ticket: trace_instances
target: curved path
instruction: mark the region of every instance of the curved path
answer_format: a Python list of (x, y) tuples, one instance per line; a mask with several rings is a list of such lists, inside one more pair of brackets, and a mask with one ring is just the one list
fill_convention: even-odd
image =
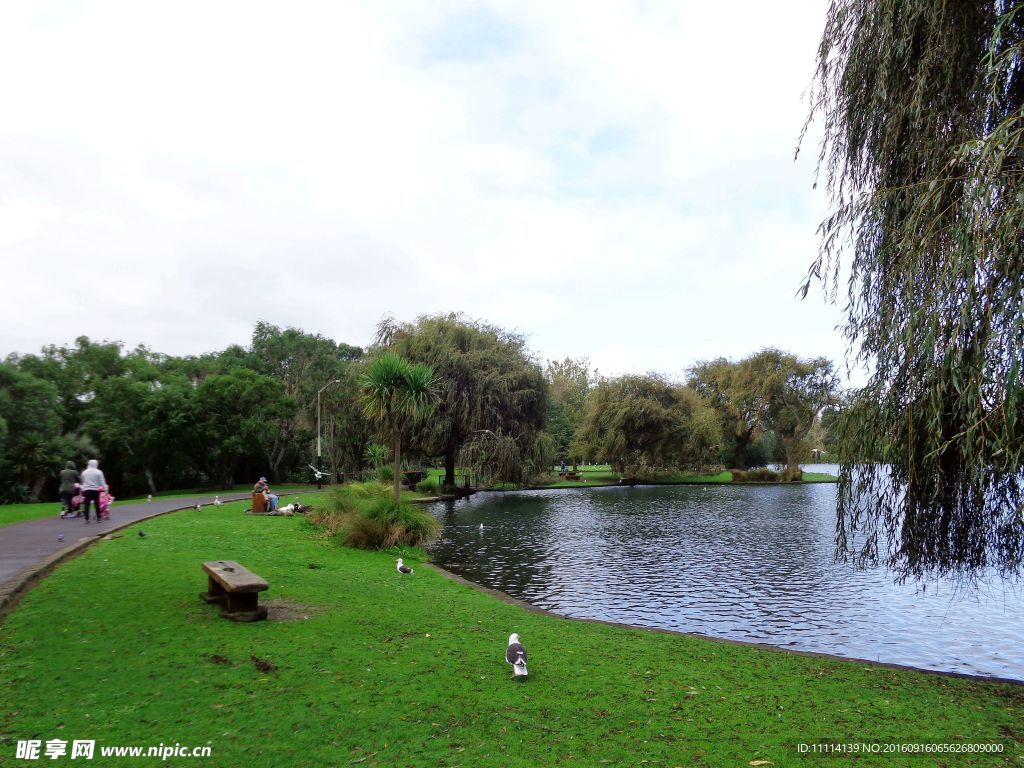
[[(209, 493), (169, 498), (157, 498), (150, 502), (115, 503), (110, 511), (110, 519), (99, 523), (90, 522), (87, 526), (82, 518), (60, 518), (56, 513), (48, 517), (0, 527), (0, 616), (7, 612), (26, 590), (54, 566), (105, 535), (143, 520), (174, 511), (193, 508), (197, 505), (211, 505), (217, 493)], [(250, 500), (250, 492), (222, 494), (222, 502)], [(286, 489), (280, 496), (316, 492), (315, 488)]]

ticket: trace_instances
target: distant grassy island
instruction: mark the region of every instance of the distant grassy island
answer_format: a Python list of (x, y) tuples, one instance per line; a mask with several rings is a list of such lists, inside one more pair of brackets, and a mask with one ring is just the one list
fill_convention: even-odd
[[(528, 484), (522, 487), (533, 489), (599, 487), (627, 484), (643, 485), (712, 484), (741, 484), (746, 483), (769, 484), (832, 483), (838, 482), (838, 477), (827, 473), (803, 472), (800, 480), (785, 480), (782, 474), (761, 468), (749, 470), (725, 470), (714, 473), (687, 472), (677, 471), (634, 477), (615, 471), (609, 464), (594, 465), (578, 465), (575, 471), (568, 464), (564, 474), (556, 468), (546, 476), (541, 476), (537, 482)], [(427, 479), (439, 485), (443, 476), (443, 470), (428, 469)], [(518, 486), (497, 484), (483, 489), (511, 490)]]

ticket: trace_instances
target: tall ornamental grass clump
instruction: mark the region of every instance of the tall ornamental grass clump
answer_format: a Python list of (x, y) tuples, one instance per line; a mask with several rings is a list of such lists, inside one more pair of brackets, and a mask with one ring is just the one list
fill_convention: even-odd
[(437, 480), (433, 478), (428, 478), (419, 482), (416, 487), (416, 490), (420, 493), (431, 495), (439, 494), (440, 488)]
[(395, 504), (387, 486), (376, 483), (359, 483), (341, 486), (327, 494), (325, 502), (311, 517), (314, 524), (354, 548), (383, 550), (396, 546), (420, 546), (433, 540), (440, 534), (441, 524), (427, 512), (407, 503)]

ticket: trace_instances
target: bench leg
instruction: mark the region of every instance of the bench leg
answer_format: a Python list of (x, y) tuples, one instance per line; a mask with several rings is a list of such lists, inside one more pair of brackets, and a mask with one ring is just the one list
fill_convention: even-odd
[(258, 592), (227, 594), (227, 599), (221, 610), (221, 616), (236, 621), (246, 622), (261, 620), (267, 618), (267, 609), (258, 605)]
[(200, 597), (205, 601), (209, 603), (218, 603), (222, 604), (226, 602), (228, 598), (228, 594), (220, 584), (211, 577), (208, 577), (208, 591), (204, 593), (200, 593)]

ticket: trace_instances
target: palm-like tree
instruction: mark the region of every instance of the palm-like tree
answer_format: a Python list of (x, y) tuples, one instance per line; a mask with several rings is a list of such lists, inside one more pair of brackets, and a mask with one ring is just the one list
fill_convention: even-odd
[(378, 356), (360, 378), (360, 395), (363, 408), (369, 417), (378, 421), (391, 433), (393, 441), (393, 484), (395, 504), (400, 503), (401, 459), (401, 437), (403, 428), (413, 419), (425, 415), (432, 408), (437, 397), (432, 368), (422, 364), (413, 364), (391, 352)]

